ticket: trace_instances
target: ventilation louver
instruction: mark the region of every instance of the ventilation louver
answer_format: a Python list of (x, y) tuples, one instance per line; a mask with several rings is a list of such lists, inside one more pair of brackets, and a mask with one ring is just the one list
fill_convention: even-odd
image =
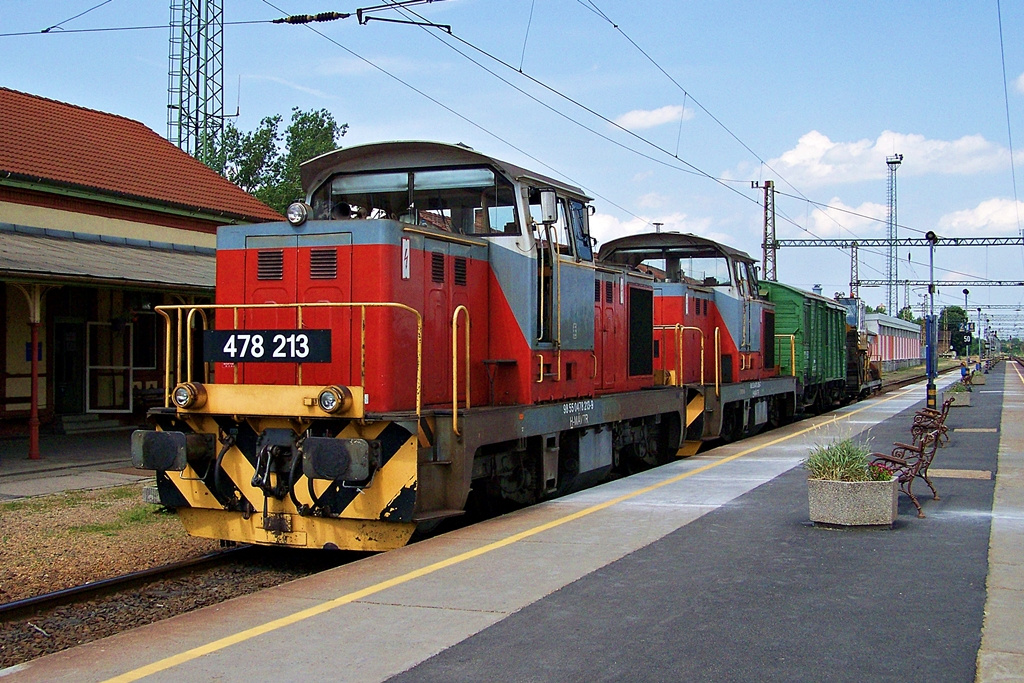
[(431, 252), (431, 276), (432, 282), (439, 283), (443, 283), (445, 279), (445, 262), (444, 254), (440, 252)]
[(257, 280), (283, 280), (283, 251), (279, 250), (261, 250), (257, 252)]
[(456, 285), (465, 286), (467, 283), (467, 262), (466, 258), (457, 257), (454, 261), (454, 282)]
[(315, 280), (336, 279), (337, 275), (337, 250), (334, 248), (315, 248), (311, 250), (310, 259), (310, 278)]

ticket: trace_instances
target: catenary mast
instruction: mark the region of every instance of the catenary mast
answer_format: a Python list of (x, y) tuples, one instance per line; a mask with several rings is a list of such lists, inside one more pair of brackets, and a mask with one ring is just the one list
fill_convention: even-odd
[(169, 83), (168, 90), (168, 140), (194, 157), (209, 163), (222, 131), (224, 118), (223, 83), (223, 0), (171, 0), (170, 7)]

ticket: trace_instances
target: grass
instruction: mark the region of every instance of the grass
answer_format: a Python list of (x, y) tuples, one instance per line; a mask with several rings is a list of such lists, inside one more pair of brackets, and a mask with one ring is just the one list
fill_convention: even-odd
[(140, 525), (150, 524), (160, 520), (162, 507), (140, 502), (140, 485), (133, 484), (93, 490), (76, 490), (7, 502), (0, 504), (0, 524), (7, 518), (13, 522), (19, 518), (41, 515), (49, 517), (51, 513), (60, 512), (66, 519), (89, 522), (68, 526), (60, 523), (41, 526), (36, 533), (41, 537), (62, 533), (115, 535)]
[(838, 481), (869, 481), (889, 477), (869, 468), (868, 460), (869, 450), (866, 444), (856, 442), (848, 438), (817, 445), (813, 448), (803, 464), (808, 471), (808, 478)]
[(159, 521), (160, 506), (141, 503), (119, 513), (114, 520), (106, 522), (72, 526), (67, 529), (72, 533), (95, 533), (109, 536), (134, 526), (149, 524)]

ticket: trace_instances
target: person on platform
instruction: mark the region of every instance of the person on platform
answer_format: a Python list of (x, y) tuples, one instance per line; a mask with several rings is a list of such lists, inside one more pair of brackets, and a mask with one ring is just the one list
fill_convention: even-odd
[(970, 377), (971, 379), (971, 373), (966, 361), (967, 360), (961, 360), (960, 368), (961, 376), (961, 381), (968, 387), (968, 391), (972, 391)]

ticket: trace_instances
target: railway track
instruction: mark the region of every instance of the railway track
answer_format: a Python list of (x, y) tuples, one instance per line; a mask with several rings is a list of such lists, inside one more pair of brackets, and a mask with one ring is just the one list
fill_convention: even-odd
[(189, 611), (268, 588), (352, 561), (364, 554), (343, 552), (296, 554), (247, 546), (204, 556), (0, 605), (0, 677), (4, 668)]
[[(350, 561), (361, 554), (353, 553), (303, 553), (297, 561), (293, 553), (244, 546), (10, 602), (0, 605), (0, 670), (37, 657), (204, 606), (259, 590)], [(896, 390), (926, 378), (923, 373), (883, 383), (881, 393)], [(943, 374), (959, 369), (953, 367), (939, 372)]]
[(230, 561), (240, 560), (245, 553), (253, 550), (248, 547), (238, 547), (193, 558), (72, 587), (0, 604), (0, 619), (11, 621), (30, 616), (39, 612), (66, 605), (88, 601), (119, 591), (131, 589), (156, 581), (172, 578), (203, 567), (210, 567)]
[[(258, 549), (248, 546), (242, 546), (123, 575), (0, 604), (0, 620), (13, 621), (44, 611), (67, 605), (89, 601), (106, 595), (181, 576), (200, 569), (210, 568), (230, 562), (240, 562), (256, 553)], [(883, 383), (881, 393), (892, 391), (925, 379), (926, 375), (922, 373)], [(952, 367), (940, 371), (940, 375), (958, 369)]]
[[(881, 389), (881, 393), (886, 393), (890, 391), (896, 390), (917, 382), (923, 381), (927, 379), (926, 373), (921, 373), (888, 382), (883, 379), (883, 383)], [(939, 370), (937, 375), (941, 376), (959, 370), (958, 366), (953, 366), (948, 368)]]

